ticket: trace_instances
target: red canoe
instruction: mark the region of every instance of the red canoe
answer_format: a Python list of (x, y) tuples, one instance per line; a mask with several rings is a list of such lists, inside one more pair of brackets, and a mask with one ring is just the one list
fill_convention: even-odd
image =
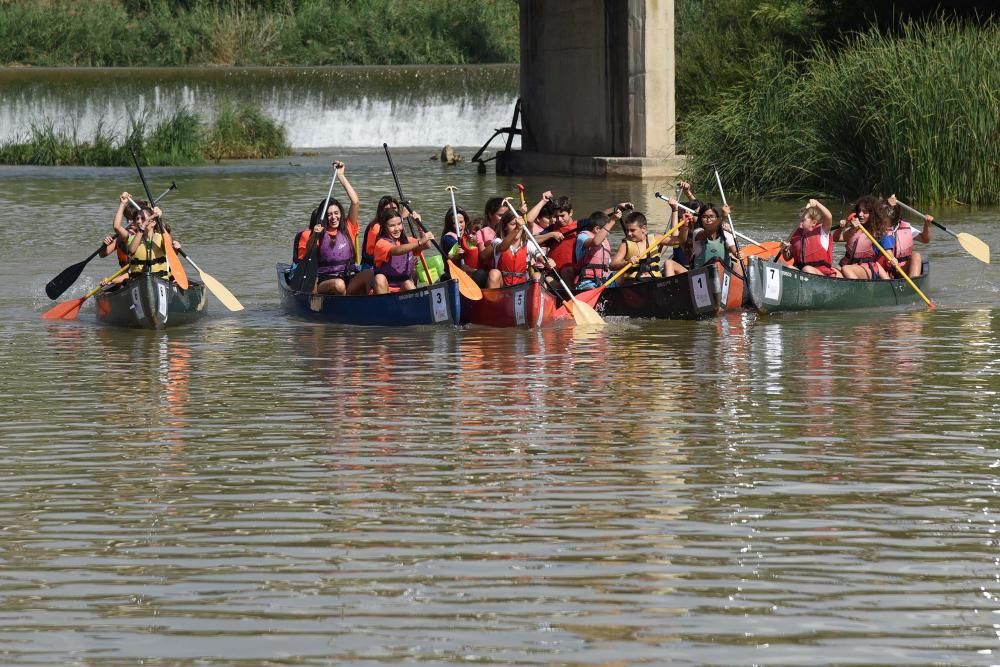
[(572, 315), (563, 307), (557, 307), (557, 298), (537, 281), (530, 281), (517, 285), (495, 289), (482, 289), (483, 298), (477, 302), (462, 297), (461, 306), (461, 323), (466, 324), (476, 324), (497, 327), (511, 327), (534, 328), (543, 327), (560, 320), (573, 321)]

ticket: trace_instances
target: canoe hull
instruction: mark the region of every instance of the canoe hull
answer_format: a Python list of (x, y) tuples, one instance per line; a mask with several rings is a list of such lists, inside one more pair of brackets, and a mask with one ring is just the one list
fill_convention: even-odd
[(156, 330), (188, 324), (201, 318), (206, 311), (207, 297), (205, 285), (191, 280), (187, 290), (182, 289), (175, 283), (147, 274), (142, 274), (110, 289), (99, 292), (94, 296), (98, 321), (108, 325), (131, 328)]
[(676, 319), (699, 319), (717, 315), (719, 299), (719, 287), (716, 281), (718, 273), (712, 264), (682, 274), (608, 287), (602, 293), (594, 309), (604, 316), (620, 316), (634, 318)]
[(549, 325), (558, 320), (572, 318), (568, 311), (558, 308), (558, 301), (554, 295), (542, 286), (541, 281), (530, 281), (516, 285), (495, 289), (483, 289), (483, 299), (476, 301), (461, 297), (461, 320), (463, 324), (474, 324), (495, 327), (537, 328)]
[(287, 275), (290, 265), (279, 263), (276, 267), (280, 295), (283, 307), (287, 313), (315, 321), (362, 326), (385, 326), (454, 325), (460, 321), (461, 308), (457, 280), (440, 282), (405, 292), (380, 295), (360, 296), (314, 295), (292, 290), (288, 283)]
[[(922, 300), (905, 280), (900, 278), (889, 280), (858, 280), (821, 276), (806, 273), (780, 263), (768, 262), (751, 257), (748, 261), (749, 282), (756, 308), (762, 313), (813, 310), (838, 310), (885, 307), (915, 303)], [(929, 274), (929, 263), (925, 262), (922, 275), (912, 280), (925, 293), (930, 285)]]

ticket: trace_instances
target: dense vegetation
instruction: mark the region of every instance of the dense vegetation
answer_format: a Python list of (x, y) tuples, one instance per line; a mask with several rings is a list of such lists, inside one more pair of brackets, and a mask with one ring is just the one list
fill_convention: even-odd
[(129, 146), (136, 148), (148, 164), (193, 165), (202, 163), (206, 160), (266, 158), (280, 157), (290, 152), (284, 129), (254, 107), (223, 100), (210, 127), (196, 114), (184, 109), (150, 127), (148, 119), (144, 117), (130, 119), (124, 136), (118, 136), (99, 126), (93, 138), (87, 141), (79, 141), (73, 131), (58, 130), (51, 121), (33, 126), (28, 137), (0, 144), (0, 163), (12, 164), (109, 166), (131, 165)]
[[(690, 156), (689, 177), (702, 182), (707, 176), (707, 165), (717, 162), (732, 190), (759, 196), (897, 191), (921, 200), (1000, 202), (1000, 33), (995, 0), (675, 0), (677, 27), (677, 93), (679, 149)], [(515, 62), (518, 57), (518, 0), (68, 0), (0, 0), (0, 63), (40, 65), (310, 65)], [(0, 162), (125, 164), (124, 143), (146, 141), (148, 152), (177, 164), (239, 156), (263, 157), (288, 151), (281, 130), (255, 110), (230, 105), (217, 113), (221, 124), (211, 130), (186, 111), (149, 131), (141, 120), (134, 122), (121, 142), (103, 132), (83, 146), (48, 125), (35, 127), (29, 140), (0, 147)]]
[(994, 203), (1000, 200), (1000, 30), (992, 3), (958, 2), (951, 8), (914, 1), (903, 9), (881, 2), (785, 0), (770, 3), (750, 0), (678, 0), (678, 101), (682, 150), (689, 155), (688, 175), (699, 182), (709, 178), (709, 164), (717, 162), (732, 190), (762, 197), (823, 193), (849, 197), (865, 192), (897, 192), (920, 200)]
[(193, 0), (0, 0), (0, 63), (45, 66), (131, 66), (443, 64), (514, 62), (518, 59), (518, 8), (516, 0)]

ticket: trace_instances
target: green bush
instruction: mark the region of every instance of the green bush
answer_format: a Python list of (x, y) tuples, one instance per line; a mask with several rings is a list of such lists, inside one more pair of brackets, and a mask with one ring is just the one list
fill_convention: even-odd
[(223, 100), (220, 104), (214, 125), (208, 137), (205, 152), (207, 157), (217, 161), (223, 159), (255, 159), (279, 157), (290, 152), (284, 128), (261, 112), (258, 108), (246, 104), (238, 105), (230, 100)]

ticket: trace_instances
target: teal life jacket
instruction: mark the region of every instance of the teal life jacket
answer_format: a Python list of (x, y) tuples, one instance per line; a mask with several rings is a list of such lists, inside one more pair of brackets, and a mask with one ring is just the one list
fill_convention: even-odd
[(728, 267), (731, 261), (726, 251), (724, 234), (720, 234), (719, 238), (713, 239), (706, 239), (702, 240), (702, 249), (698, 256), (696, 256), (694, 263), (695, 268), (704, 266), (716, 259), (723, 261)]

